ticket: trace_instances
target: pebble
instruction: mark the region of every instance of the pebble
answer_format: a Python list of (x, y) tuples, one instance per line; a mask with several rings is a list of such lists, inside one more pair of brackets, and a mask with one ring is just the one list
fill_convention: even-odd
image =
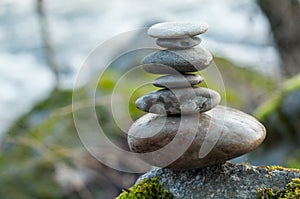
[(195, 46), (200, 44), (201, 43), (201, 39), (197, 37), (187, 37), (185, 38), (160, 38), (156, 40), (156, 44), (161, 47), (171, 49), (184, 49), (191, 48)]
[(206, 88), (198, 87), (200, 88), (195, 88), (189, 87), (191, 88), (179, 88), (170, 90), (164, 89), (149, 93), (137, 99), (135, 104), (137, 108), (145, 112), (154, 113), (162, 115), (167, 115), (190, 114), (201, 113), (209, 110), (216, 106), (220, 103), (221, 99), (220, 95), (216, 91)]
[(184, 75), (168, 75), (159, 77), (153, 81), (153, 85), (157, 87), (168, 88), (177, 88), (190, 87), (194, 85), (196, 85), (204, 81), (203, 77), (197, 74), (188, 74)]
[[(167, 117), (149, 113), (137, 120), (130, 128), (128, 134), (128, 141), (130, 149), (137, 154), (139, 158), (152, 165), (160, 167), (167, 167), (173, 169), (181, 169), (185, 170), (199, 168), (224, 162), (231, 159), (242, 155), (251, 151), (260, 145), (265, 138), (266, 132), (264, 126), (251, 116), (235, 109), (222, 106), (218, 106), (213, 109), (202, 114)], [(203, 157), (199, 155), (200, 148), (204, 146), (208, 144), (211, 150)]]
[(181, 38), (190, 37), (201, 34), (207, 31), (209, 26), (205, 23), (201, 23), (183, 22), (165, 22), (163, 23), (159, 23), (152, 26), (148, 29), (148, 35), (155, 38)]
[(161, 50), (150, 54), (144, 58), (142, 62), (144, 70), (150, 73), (159, 74), (175, 74), (179, 72), (194, 72), (202, 70), (209, 66), (212, 60), (212, 56), (210, 52), (200, 47), (196, 47), (198, 48), (194, 48), (182, 50), (176, 50), (172, 51), (168, 50)]

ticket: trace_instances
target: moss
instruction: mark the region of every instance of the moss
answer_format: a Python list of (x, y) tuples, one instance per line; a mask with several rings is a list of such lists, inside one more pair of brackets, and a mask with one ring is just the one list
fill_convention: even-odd
[(123, 190), (123, 192), (115, 199), (169, 199), (173, 198), (173, 195), (169, 192), (163, 188), (163, 187), (159, 182), (157, 178), (152, 178), (150, 179), (145, 179), (135, 185), (128, 190)]
[(273, 171), (278, 171), (291, 172), (300, 173), (300, 170), (295, 168), (286, 168), (281, 166), (275, 165), (271, 166), (264, 166), (261, 168), (265, 168), (269, 171), (270, 175), (271, 175)]
[(260, 199), (275, 199), (275, 195), (276, 195), (273, 191), (273, 189), (269, 188), (262, 188), (264, 189), (259, 189), (257, 194), (257, 198)]
[(295, 172), (300, 173), (300, 170), (299, 169), (291, 168), (286, 168), (281, 166), (275, 165), (271, 166), (266, 166), (265, 168), (269, 170), (270, 171), (278, 170), (281, 171), (291, 172)]
[(300, 197), (300, 179), (298, 178), (294, 178), (291, 182), (287, 184), (284, 190), (274, 190), (270, 188), (263, 188), (258, 190), (257, 194), (257, 198), (260, 199), (299, 199)]

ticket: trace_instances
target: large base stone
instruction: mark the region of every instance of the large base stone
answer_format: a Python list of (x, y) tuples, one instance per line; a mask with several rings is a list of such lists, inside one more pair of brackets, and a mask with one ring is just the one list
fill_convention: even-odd
[(281, 169), (279, 170), (261, 167), (257, 167), (243, 164), (232, 164), (228, 162), (226, 164), (220, 165), (216, 165), (196, 170), (182, 171), (177, 171), (165, 168), (155, 169), (141, 176), (138, 181), (147, 178), (153, 178), (157, 177), (162, 186), (174, 195), (174, 199), (231, 199), (256, 199), (258, 189), (263, 188), (271, 188), (274, 190), (283, 190), (287, 184), (291, 182), (293, 178), (300, 178), (300, 170), (295, 170)]
[(224, 162), (247, 153), (260, 145), (266, 136), (265, 128), (253, 117), (238, 110), (222, 106), (216, 106), (215, 108), (205, 113), (192, 115), (172, 116), (167, 117), (154, 114), (146, 114), (135, 122), (128, 131), (128, 143), (131, 150), (137, 154), (139, 158), (152, 165), (162, 167), (166, 167), (174, 169), (191, 169), (204, 167), (215, 164)]

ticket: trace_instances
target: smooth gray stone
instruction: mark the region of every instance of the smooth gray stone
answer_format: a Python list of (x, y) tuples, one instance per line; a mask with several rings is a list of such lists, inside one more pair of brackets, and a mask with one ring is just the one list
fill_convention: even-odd
[(173, 169), (182, 169), (180, 170), (200, 168), (224, 162), (231, 159), (238, 157), (251, 151), (258, 147), (265, 139), (266, 133), (264, 126), (253, 117), (238, 110), (222, 106), (218, 106), (213, 109), (205, 113), (192, 115), (170, 116), (164, 116), (148, 113), (136, 121), (130, 128), (128, 134), (128, 143), (132, 152), (135, 152), (138, 157), (149, 164), (160, 167), (167, 167)]
[(207, 31), (209, 26), (205, 23), (201, 23), (183, 22), (165, 22), (163, 23), (159, 23), (152, 26), (148, 29), (148, 35), (155, 38), (179, 38), (190, 37), (201, 34)]
[(195, 46), (200, 44), (201, 43), (201, 39), (197, 37), (187, 37), (185, 38), (160, 38), (156, 40), (156, 44), (161, 47), (171, 49), (184, 49), (191, 48)]
[(174, 195), (174, 199), (221, 199), (258, 199), (257, 193), (259, 189), (268, 188), (275, 190), (286, 190), (286, 185), (291, 182), (296, 178), (300, 178), (300, 171), (295, 169), (282, 169), (274, 167), (273, 169), (263, 166), (260, 167), (249, 165), (249, 163), (237, 164), (227, 162), (221, 165), (219, 164), (199, 169), (183, 171), (175, 171), (171, 169), (163, 168), (156, 168), (141, 176), (138, 180), (138, 182), (146, 178), (158, 178), (161, 185), (167, 190)]
[(200, 83), (204, 80), (200, 75), (196, 74), (188, 74), (184, 75), (168, 75), (160, 77), (159, 77), (153, 81), (153, 85), (157, 87), (168, 88), (177, 88), (190, 87), (194, 85), (196, 85)]
[(199, 47), (195, 48), (181, 50), (176, 50), (172, 51), (168, 50), (161, 50), (150, 54), (144, 58), (142, 62), (144, 70), (150, 73), (159, 74), (175, 74), (179, 72), (194, 72), (202, 70), (209, 66), (212, 60), (212, 56), (210, 52), (203, 48)]
[(194, 88), (178, 88), (170, 90), (166, 89), (159, 90), (147, 94), (137, 99), (135, 104), (137, 108), (145, 112), (154, 113), (162, 115), (190, 114), (201, 113), (209, 110), (216, 106), (220, 103), (221, 99), (220, 95), (216, 91), (206, 88), (198, 87), (200, 88)]

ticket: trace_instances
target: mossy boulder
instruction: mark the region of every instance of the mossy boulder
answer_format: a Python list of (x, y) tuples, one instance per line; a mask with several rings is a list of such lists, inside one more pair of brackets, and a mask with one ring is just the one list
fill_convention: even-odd
[(287, 184), (284, 190), (274, 190), (270, 188), (263, 188), (258, 190), (258, 194), (257, 198), (260, 199), (278, 199), (276, 198), (285, 199), (296, 199), (300, 198), (300, 179), (298, 178), (296, 178), (291, 180), (291, 182)]
[(174, 196), (174, 199), (188, 199), (192, 198), (197, 199), (213, 198), (228, 199), (238, 199), (242, 198), (247, 199), (256, 199), (261, 190), (269, 188), (278, 191), (290, 190), (289, 182), (294, 182), (293, 180), (300, 177), (300, 170), (296, 169), (288, 169), (278, 166), (262, 167), (258, 167), (245, 164), (234, 164), (227, 162), (227, 163), (194, 170), (180, 171), (176, 171), (165, 168), (157, 168), (145, 174), (139, 178), (138, 182), (143, 182), (144, 179), (158, 178), (158, 182), (168, 191)]

